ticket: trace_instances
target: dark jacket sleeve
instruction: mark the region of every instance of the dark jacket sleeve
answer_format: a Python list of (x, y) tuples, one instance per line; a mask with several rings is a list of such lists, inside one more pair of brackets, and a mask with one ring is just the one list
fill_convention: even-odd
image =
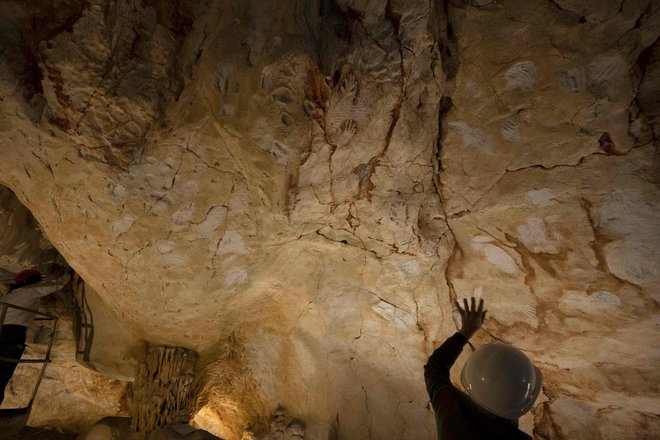
[(433, 352), (424, 368), (426, 387), (432, 402), (434, 403), (439, 393), (449, 387), (453, 387), (450, 380), (450, 369), (462, 351), (468, 340), (458, 332), (449, 338), (439, 347)]

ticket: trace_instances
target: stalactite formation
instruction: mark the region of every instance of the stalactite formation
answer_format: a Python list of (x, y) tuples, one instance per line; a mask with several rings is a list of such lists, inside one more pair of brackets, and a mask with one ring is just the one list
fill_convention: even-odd
[(241, 440), (304, 440), (305, 436), (305, 431), (304, 424), (300, 420), (292, 418), (288, 415), (286, 409), (280, 405), (276, 409), (273, 413), (269, 422), (267, 432), (257, 435), (250, 429), (246, 430), (243, 434)]
[(145, 362), (140, 366), (134, 382), (131, 426), (134, 431), (144, 433), (150, 432), (162, 426), (179, 423), (185, 423), (191, 418), (194, 399), (192, 383), (194, 379), (193, 372), (198, 356), (191, 350), (180, 347), (164, 346), (149, 347)]

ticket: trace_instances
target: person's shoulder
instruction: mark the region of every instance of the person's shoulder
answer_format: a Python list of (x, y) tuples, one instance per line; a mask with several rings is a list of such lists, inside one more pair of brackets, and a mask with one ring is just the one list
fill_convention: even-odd
[(16, 288), (9, 292), (5, 297), (24, 297), (38, 292), (38, 288), (42, 285), (41, 281), (40, 283), (36, 283)]
[(450, 384), (441, 388), (437, 392), (433, 397), (432, 404), (436, 412), (444, 411), (448, 408), (458, 409), (463, 407), (463, 401), (465, 397), (461, 391), (452, 384)]
[(25, 287), (18, 287), (10, 290), (5, 293), (4, 295), (0, 296), (0, 301), (2, 301), (2, 298), (5, 298), (18, 295), (18, 294), (22, 293), (27, 286), (23, 286)]
[(462, 412), (471, 412), (465, 410), (471, 407), (472, 403), (467, 395), (454, 385), (453, 384), (443, 389), (442, 398), (446, 405), (450, 403), (458, 408), (460, 408)]
[(0, 302), (11, 303), (15, 300), (24, 297), (24, 292), (25, 294), (24, 288), (16, 288), (8, 292), (4, 295), (0, 296)]
[(518, 426), (510, 426), (511, 430), (511, 432), (507, 434), (507, 438), (513, 439), (516, 440), (532, 440), (532, 437), (528, 434), (521, 430), (520, 430)]

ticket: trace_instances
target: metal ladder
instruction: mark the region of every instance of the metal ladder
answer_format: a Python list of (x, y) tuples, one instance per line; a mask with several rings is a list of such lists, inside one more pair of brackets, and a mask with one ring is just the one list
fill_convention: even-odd
[(92, 311), (86, 297), (86, 284), (80, 277), (74, 274), (71, 280), (64, 288), (65, 293), (64, 298), (65, 305), (72, 320), (73, 331), (76, 342), (76, 360), (94, 370), (95, 370), (90, 361), (90, 354), (94, 337), (94, 323)]
[[(41, 363), (42, 365), (34, 387), (27, 407), (21, 408), (0, 409), (0, 431), (5, 435), (14, 435), (20, 432), (26, 425), (40, 385), (44, 375), (47, 366), (51, 361), (50, 357), (56, 329), (57, 325), (58, 317), (54, 316), (35, 310), (29, 309), (0, 301), (0, 333), (1, 333), (8, 307), (33, 313), (37, 316), (35, 321), (52, 321), (53, 325), (50, 334), (45, 358), (41, 359), (16, 359), (0, 357), (0, 361), (12, 363)], [(1, 393), (5, 390), (0, 390)]]

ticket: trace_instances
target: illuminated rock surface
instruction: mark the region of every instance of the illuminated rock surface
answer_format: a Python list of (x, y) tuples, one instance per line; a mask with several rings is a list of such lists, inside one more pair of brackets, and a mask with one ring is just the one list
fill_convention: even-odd
[[(100, 418), (109, 415), (128, 414), (127, 382), (116, 379), (118, 372), (134, 369), (136, 361), (124, 353), (123, 348), (133, 342), (128, 331), (119, 322), (105, 316), (113, 313), (95, 297), (93, 305), (98, 326), (96, 330), (96, 344), (91, 352), (95, 361), (92, 365), (103, 368), (104, 375), (95, 372), (76, 361), (76, 347), (70, 311), (65, 307), (62, 291), (42, 299), (42, 312), (59, 317), (54, 337), (50, 363), (39, 388), (29, 423), (34, 426), (51, 428), (70, 433), (86, 429)], [(6, 187), (0, 187), (0, 251), (3, 271), (0, 276), (0, 302), (6, 289), (6, 284), (13, 281), (11, 274), (27, 267), (36, 267), (46, 273), (53, 260), (58, 258), (57, 252), (43, 236), (35, 220)], [(2, 408), (23, 408), (28, 404), (41, 368), (41, 364), (23, 363), (18, 366), (6, 390)], [(27, 333), (27, 346), (23, 359), (45, 359), (53, 321), (35, 321)], [(39, 431), (19, 433), (17, 439), (46, 438), (52, 437), (38, 437)], [(7, 432), (0, 431), (0, 438), (6, 438)]]
[(544, 372), (544, 397), (521, 425), (543, 439), (654, 439), (660, 434), (660, 347), (658, 306), (660, 233), (658, 177), (659, 5), (651, 0), (462, 1), (180, 1), (162, 2), (42, 0), (2, 4), (0, 91), (0, 180), (30, 209), (55, 247), (131, 331), (148, 342), (196, 349), (205, 368), (200, 403), (207, 429), (223, 438), (240, 439), (247, 427), (265, 427), (279, 403), (305, 423), (305, 438), (380, 439), (433, 439), (436, 431), (423, 383), (422, 366), (434, 347), (456, 330), (452, 300), (477, 293), (486, 299), (490, 316), (474, 345), (500, 338), (525, 350)]

